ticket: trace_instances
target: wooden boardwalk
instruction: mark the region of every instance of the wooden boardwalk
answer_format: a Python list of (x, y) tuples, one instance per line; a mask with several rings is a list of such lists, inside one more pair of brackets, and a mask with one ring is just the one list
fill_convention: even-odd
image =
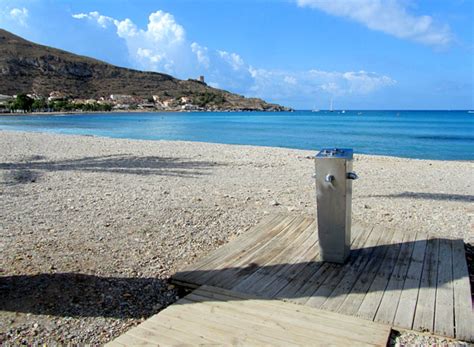
[(429, 332), (468, 341), (474, 341), (474, 324), (469, 279), (462, 240), (439, 238), (414, 231), (394, 230), (378, 227), (364, 228), (356, 226), (352, 227), (352, 252), (346, 265), (338, 265), (321, 262), (318, 257), (317, 225), (312, 217), (279, 215), (268, 218), (247, 233), (173, 276), (174, 283), (192, 288), (207, 285), (270, 299), (281, 300), (356, 317), (397, 327)]
[(389, 326), (383, 325), (352, 317), (323, 311), (277, 300), (268, 300), (208, 286), (202, 286), (166, 309), (111, 342), (108, 346), (206, 345), (299, 346), (305, 345), (318, 346), (386, 346), (391, 330)]

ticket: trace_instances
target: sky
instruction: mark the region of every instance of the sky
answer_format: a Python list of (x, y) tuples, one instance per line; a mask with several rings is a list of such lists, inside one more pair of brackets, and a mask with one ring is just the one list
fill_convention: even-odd
[(198, 0), (0, 0), (0, 27), (35, 42), (92, 57), (121, 66), (143, 70), (163, 72), (182, 79), (196, 78), (202, 74), (209, 85), (247, 96), (256, 97), (298, 109), (328, 109), (332, 98), (335, 109), (474, 109), (474, 0)]

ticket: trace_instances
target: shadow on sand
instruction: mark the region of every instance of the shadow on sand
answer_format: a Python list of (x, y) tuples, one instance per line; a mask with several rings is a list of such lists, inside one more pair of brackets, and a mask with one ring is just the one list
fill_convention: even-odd
[[(345, 265), (339, 265), (316, 261), (267, 265), (259, 265), (257, 260), (247, 265), (218, 269), (179, 272), (172, 277), (179, 280), (187, 279), (198, 285), (206, 284), (256, 295), (268, 299), (276, 298), (281, 299), (338, 296), (344, 296), (350, 293), (360, 293), (396, 290), (400, 290), (399, 286), (388, 286), (388, 280), (402, 280), (404, 284), (403, 290), (438, 285), (457, 280), (461, 276), (468, 276), (462, 271), (451, 271), (443, 277), (437, 276), (440, 267), (451, 262), (441, 258), (451, 244), (451, 240), (443, 239), (431, 239), (354, 249)], [(124, 318), (148, 317), (158, 311), (156, 304), (166, 304), (162, 298), (166, 296), (167, 287), (164, 281), (153, 278), (112, 278), (70, 273), (9, 276), (0, 277), (0, 310), (62, 316), (98, 316)], [(411, 263), (416, 263), (417, 271), (409, 271)], [(412, 257), (413, 249), (417, 250), (418, 258)], [(436, 260), (428, 259), (430, 253)], [(169, 296), (171, 302), (176, 293)], [(405, 281), (409, 276), (411, 281)]]
[(0, 310), (7, 311), (71, 317), (103, 317), (126, 318), (138, 318), (151, 316), (160, 310), (162, 306), (172, 303), (176, 294), (174, 290), (167, 290), (167, 283), (163, 280), (152, 278), (122, 278), (108, 277), (71, 273), (55, 273), (53, 274), (25, 275), (0, 277)]
[(474, 195), (449, 194), (443, 193), (434, 193), (412, 192), (404, 192), (399, 194), (377, 195), (370, 195), (365, 197), (373, 197), (377, 198), (381, 197), (386, 198), (404, 199), (402, 198), (415, 199), (429, 200), (438, 201), (453, 201), (470, 202), (474, 202)]
[(209, 174), (212, 167), (224, 165), (216, 162), (190, 160), (174, 157), (143, 156), (123, 155), (110, 155), (55, 161), (47, 161), (43, 156), (35, 156), (23, 159), (24, 161), (12, 163), (0, 163), (0, 170), (4, 171), (5, 180), (6, 184), (16, 184), (36, 182), (44, 172), (67, 171), (81, 171), (86, 172), (109, 173), (140, 175), (144, 176), (155, 175), (186, 177), (196, 177)]

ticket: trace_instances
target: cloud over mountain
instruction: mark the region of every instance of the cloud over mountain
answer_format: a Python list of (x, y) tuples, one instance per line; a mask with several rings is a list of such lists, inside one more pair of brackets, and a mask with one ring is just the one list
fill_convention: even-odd
[(340, 96), (349, 94), (364, 95), (395, 84), (395, 80), (388, 76), (378, 74), (374, 72), (358, 71), (329, 72), (316, 69), (305, 71), (299, 71), (271, 70), (250, 65), (237, 53), (218, 49), (212, 49), (197, 42), (191, 42), (186, 36), (186, 29), (178, 23), (172, 14), (161, 11), (157, 11), (149, 14), (147, 28), (141, 29), (130, 19), (118, 19), (103, 15), (98, 12), (94, 12), (74, 14), (73, 17), (80, 20), (88, 20), (96, 24), (103, 29), (114, 29), (117, 35), (126, 42), (130, 58), (136, 68), (148, 70), (165, 72), (183, 78), (195, 77), (199, 75), (205, 75), (207, 80), (210, 85), (231, 90), (247, 96), (257, 96), (271, 100), (284, 99), (290, 99), (296, 95), (312, 97), (316, 94), (336, 95)]

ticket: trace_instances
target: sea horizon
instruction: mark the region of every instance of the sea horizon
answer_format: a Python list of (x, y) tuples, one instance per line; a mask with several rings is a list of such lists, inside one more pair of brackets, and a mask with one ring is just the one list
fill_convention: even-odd
[(0, 116), (0, 129), (82, 135), (117, 138), (152, 140), (175, 140), (277, 147), (310, 150), (316, 150), (326, 147), (352, 147), (357, 154), (392, 156), (405, 158), (447, 160), (474, 160), (474, 118), (468, 110), (389, 110), (348, 110), (320, 111), (300, 110), (291, 112), (133, 112), (87, 113), (61, 114), (50, 115), (44, 114), (34, 117), (27, 115)]

